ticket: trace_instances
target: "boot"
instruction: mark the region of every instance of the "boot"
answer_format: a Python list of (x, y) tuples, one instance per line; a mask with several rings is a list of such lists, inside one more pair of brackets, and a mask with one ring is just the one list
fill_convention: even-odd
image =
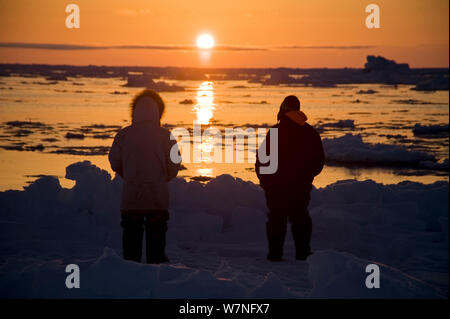
[(296, 219), (291, 220), (291, 229), (296, 249), (296, 260), (306, 260), (306, 258), (312, 254), (310, 247), (310, 242), (312, 230), (312, 223), (309, 214), (305, 214), (301, 219), (296, 218)]
[(146, 228), (146, 251), (147, 263), (156, 264), (167, 262), (169, 262), (169, 260), (165, 253), (166, 239), (167, 223), (167, 219), (163, 213), (160, 218), (152, 218), (147, 221)]
[(282, 261), (283, 251), (283, 246), (278, 243), (274, 243), (272, 239), (272, 241), (269, 240), (269, 251), (267, 256), (267, 260), (275, 262), (280, 261)]
[(269, 251), (267, 257), (268, 261), (282, 261), (284, 243), (285, 239), (286, 231), (286, 224), (281, 220), (275, 220), (270, 218), (266, 225), (266, 230), (268, 241), (268, 245)]
[(152, 236), (152, 238), (148, 239), (146, 243), (146, 251), (147, 263), (150, 264), (157, 264), (162, 263), (169, 262), (169, 260), (165, 253), (165, 244), (166, 246), (165, 238), (165, 234), (163, 238), (161, 237), (157, 238)]
[(296, 249), (296, 260), (300, 260), (304, 261), (308, 258), (307, 257), (313, 254), (313, 250), (312, 252), (311, 249), (307, 248), (305, 249)]
[(142, 251), (143, 229), (143, 218), (139, 216), (130, 215), (122, 214), (122, 220), (121, 225), (123, 229), (123, 235), (122, 239), (123, 249), (123, 256), (125, 260), (129, 260), (137, 262), (141, 262)]

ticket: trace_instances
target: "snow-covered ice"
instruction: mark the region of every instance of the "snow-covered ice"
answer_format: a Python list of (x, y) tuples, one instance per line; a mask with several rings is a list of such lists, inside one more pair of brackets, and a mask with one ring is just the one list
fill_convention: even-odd
[(338, 120), (340, 121), (326, 123), (319, 125), (319, 129), (324, 128), (330, 127), (331, 128), (341, 128), (354, 129), (355, 127), (354, 120), (350, 119), (345, 119), (347, 120)]
[(416, 135), (441, 134), (444, 133), (449, 133), (449, 124), (445, 124), (427, 125), (422, 125), (417, 123), (413, 128), (413, 133)]
[[(222, 175), (204, 184), (178, 178), (170, 183), (171, 203), (167, 253), (172, 262), (160, 265), (149, 265), (126, 261), (121, 258), (121, 235), (119, 206), (121, 178), (112, 179), (108, 173), (86, 161), (69, 165), (66, 170), (66, 177), (77, 182), (71, 189), (62, 188), (57, 178), (49, 176), (41, 177), (22, 191), (6, 191), (0, 193), (0, 297), (9, 298), (266, 298), (437, 298), (448, 296), (448, 201), (449, 189), (448, 182), (438, 182), (428, 185), (410, 182), (388, 185), (367, 181), (345, 180), (313, 191), (310, 210), (314, 225), (312, 247), (315, 253), (304, 262), (294, 260), (293, 240), (288, 236), (285, 251), (285, 262), (271, 263), (265, 260), (266, 248), (265, 230), (266, 210), (263, 193), (259, 186), (228, 175)], [(78, 264), (81, 271), (81, 289), (67, 289), (65, 285), (65, 265)], [(368, 289), (365, 285), (365, 266), (372, 263), (379, 265), (381, 273), (380, 289)]]
[(433, 166), (432, 163), (437, 164), (437, 160), (432, 154), (421, 151), (411, 150), (402, 145), (382, 144), (383, 143), (372, 144), (364, 142), (360, 134), (354, 134), (348, 133), (343, 136), (334, 138), (324, 138), (323, 141), (325, 156), (328, 161), (344, 164), (355, 164), (383, 166), (390, 165), (400, 165), (428, 169), (441, 167), (437, 165)]

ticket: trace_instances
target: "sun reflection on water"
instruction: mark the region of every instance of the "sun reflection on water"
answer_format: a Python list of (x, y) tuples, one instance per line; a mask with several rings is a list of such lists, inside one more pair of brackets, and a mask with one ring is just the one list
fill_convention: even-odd
[(213, 82), (207, 81), (201, 83), (197, 91), (197, 103), (194, 107), (194, 112), (195, 110), (197, 116), (196, 123), (203, 125), (208, 125), (213, 117), (213, 112), (215, 108), (214, 99), (214, 91)]
[(198, 175), (208, 177), (213, 177), (213, 169), (211, 168), (199, 168), (201, 169), (197, 169), (197, 171), (196, 171)]
[[(214, 89), (213, 82), (209, 81), (204, 81), (206, 82), (202, 82), (197, 90), (197, 97), (196, 95), (197, 103), (193, 109), (197, 117), (195, 123), (196, 125), (200, 125), (202, 129), (213, 128), (211, 124), (213, 117), (215, 108), (214, 97)], [(200, 163), (212, 163), (212, 156), (214, 141), (214, 137), (210, 136), (201, 137), (201, 141), (198, 146), (200, 151), (201, 157)], [(208, 176), (212, 174), (212, 168), (202, 168), (197, 171), (201, 176)]]

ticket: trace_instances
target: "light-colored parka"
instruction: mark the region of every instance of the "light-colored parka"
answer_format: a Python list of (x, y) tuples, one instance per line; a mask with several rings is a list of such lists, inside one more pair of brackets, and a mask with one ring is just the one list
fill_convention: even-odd
[(171, 133), (160, 125), (159, 111), (155, 101), (148, 97), (143, 97), (138, 102), (132, 115), (132, 124), (120, 130), (116, 135), (109, 154), (109, 159), (112, 169), (122, 177), (123, 185), (120, 208), (123, 214), (130, 210), (167, 210), (169, 206), (169, 195), (168, 182), (176, 176), (180, 165), (173, 162), (170, 157), (170, 153), (173, 146), (177, 148), (174, 152), (178, 154), (177, 142), (171, 139)]

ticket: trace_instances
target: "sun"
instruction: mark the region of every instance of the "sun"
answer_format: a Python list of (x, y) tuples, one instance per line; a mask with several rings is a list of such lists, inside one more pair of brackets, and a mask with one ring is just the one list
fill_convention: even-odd
[(197, 39), (197, 47), (201, 49), (210, 49), (214, 47), (215, 43), (215, 41), (213, 37), (209, 34), (201, 34)]

